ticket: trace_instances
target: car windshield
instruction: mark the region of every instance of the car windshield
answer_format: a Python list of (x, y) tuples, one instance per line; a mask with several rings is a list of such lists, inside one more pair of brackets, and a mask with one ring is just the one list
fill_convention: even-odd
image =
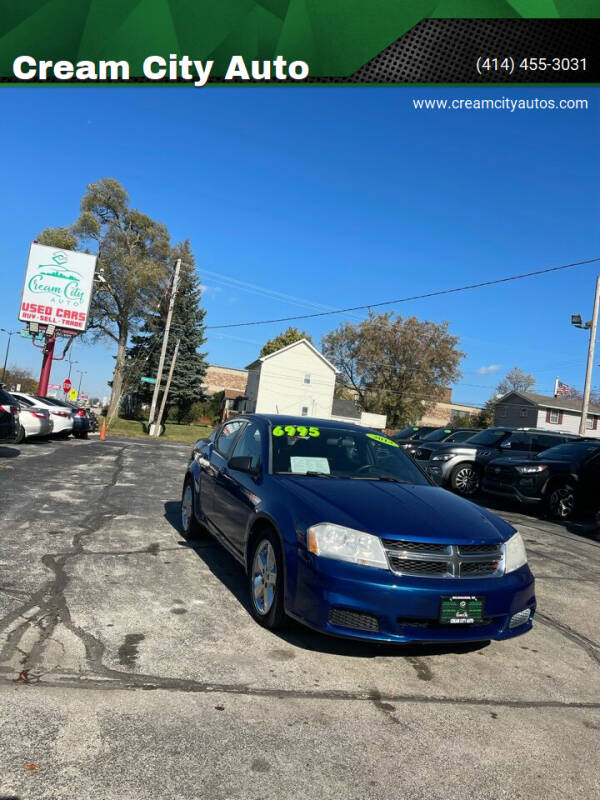
[(428, 485), (429, 481), (395, 442), (387, 437), (374, 432), (341, 428), (298, 425), (274, 425), (271, 430), (272, 450), (272, 467), (274, 473), (336, 478), (367, 479), (386, 480), (395, 482)]
[(466, 430), (462, 431), (458, 431), (448, 437), (447, 442), (460, 442), (465, 441), (469, 439), (474, 436), (476, 432), (472, 430)]
[(60, 406), (66, 406), (67, 403), (56, 398), (37, 395), (34, 395), (37, 399), (42, 401), (51, 405)]
[(492, 446), (498, 444), (503, 439), (507, 432), (505, 429), (488, 429), (476, 434), (469, 439), (469, 444), (478, 444)]
[(590, 456), (596, 453), (600, 452), (600, 443), (585, 443), (568, 443), (555, 446), (543, 451), (535, 457), (539, 459), (563, 459), (579, 463), (584, 461)]
[(441, 441), (447, 437), (452, 433), (451, 429), (441, 429), (436, 429), (428, 433), (422, 437), (422, 441), (431, 441), (435, 442), (437, 441)]

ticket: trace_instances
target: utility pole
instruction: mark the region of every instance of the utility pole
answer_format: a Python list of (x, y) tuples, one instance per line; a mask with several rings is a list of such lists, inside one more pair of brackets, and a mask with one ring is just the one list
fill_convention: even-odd
[(171, 322), (179, 281), (179, 276), (181, 264), (181, 259), (178, 259), (176, 263), (167, 317), (159, 362), (148, 422), (150, 436), (153, 431), (152, 426), (154, 419), (164, 364), (168, 341)]
[(594, 353), (597, 329), (598, 317), (600, 302), (600, 276), (597, 276), (593, 313), (590, 328), (590, 335), (586, 373), (582, 407), (582, 411), (579, 430), (580, 435), (585, 436), (586, 432), (587, 420), (589, 404), (593, 366)]
[(80, 393), (83, 375), (88, 373), (86, 372), (88, 371), (76, 370), (80, 375), (80, 377), (78, 387), (78, 394)]
[(6, 350), (5, 358), (3, 367), (2, 382), (5, 379), (9, 350), (12, 336), (18, 332), (16, 331), (10, 331), (0, 327), (0, 330), (8, 335), (8, 340)]
[(180, 344), (180, 340), (179, 337), (176, 343), (171, 362), (169, 372), (158, 415), (154, 430), (154, 436), (158, 437), (160, 434), (160, 428), (169, 391)]

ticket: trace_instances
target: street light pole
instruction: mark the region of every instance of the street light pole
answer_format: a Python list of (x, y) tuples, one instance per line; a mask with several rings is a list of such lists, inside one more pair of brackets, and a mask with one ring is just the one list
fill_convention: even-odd
[(586, 432), (587, 420), (591, 387), (594, 354), (597, 330), (599, 307), (600, 309), (600, 276), (597, 276), (592, 320), (582, 325), (581, 318), (577, 321), (578, 315), (572, 316), (572, 323), (577, 327), (590, 330), (590, 334), (584, 391), (583, 396), (581, 417), (579, 429), (579, 435), (584, 436)]
[(78, 395), (80, 394), (82, 379), (84, 374), (87, 374), (87, 371), (77, 370), (77, 371), (80, 375), (80, 377), (78, 387)]
[(6, 350), (4, 363), (3, 368), (2, 381), (4, 381), (6, 373), (7, 364), (10, 346), (12, 335), (16, 335), (17, 331), (10, 331), (0, 327), (0, 331), (2, 331), (8, 335), (8, 340)]

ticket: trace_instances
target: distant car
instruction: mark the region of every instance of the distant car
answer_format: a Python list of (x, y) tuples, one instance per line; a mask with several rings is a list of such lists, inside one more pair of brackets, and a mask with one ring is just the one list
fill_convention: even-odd
[(20, 408), (19, 417), (19, 428), (15, 442), (17, 445), (27, 439), (37, 437), (46, 437), (52, 435), (54, 424), (48, 409), (42, 407), (28, 406), (20, 402), (15, 398)]
[(600, 480), (600, 440), (596, 441), (580, 439), (561, 444), (530, 457), (504, 457), (493, 459), (486, 466), (481, 489), (487, 493), (511, 499), (524, 504), (544, 504), (551, 516), (557, 519), (568, 519), (578, 512), (594, 512), (598, 509)]
[(19, 406), (14, 397), (4, 390), (3, 386), (0, 383), (0, 443), (14, 443), (17, 437), (19, 430)]
[(513, 526), (487, 510), (436, 487), (393, 440), (373, 430), (348, 423), (302, 417), (244, 414), (223, 423), (212, 435), (195, 446), (183, 480), (181, 522), (184, 536), (191, 538), (209, 530), (245, 569), (250, 611), (258, 623), (272, 630), (285, 624), (287, 616), (328, 634), (389, 643), (504, 640), (527, 632), (532, 626), (536, 605), (534, 583), (521, 536)]
[(97, 416), (95, 412), (90, 408), (86, 408), (87, 415), (90, 421), (90, 431), (95, 433), (98, 429), (99, 425)]
[(515, 455), (527, 458), (552, 446), (580, 438), (572, 434), (529, 428), (494, 427), (481, 431), (462, 443), (444, 444), (429, 458), (427, 472), (439, 485), (450, 488), (457, 493), (466, 497), (474, 495), (480, 489), (481, 477), (486, 464), (494, 458), (504, 455)]
[(446, 442), (450, 443), (465, 440), (477, 433), (479, 429), (471, 428), (462, 428), (447, 426), (445, 427), (437, 428), (424, 435), (405, 444), (404, 448), (406, 452), (416, 457), (416, 452), (422, 448), (432, 444), (435, 448), (438, 444)]
[(427, 470), (428, 463), (431, 456), (441, 448), (445, 444), (456, 444), (467, 441), (480, 432), (480, 429), (466, 428), (449, 429), (440, 429), (442, 434), (447, 434), (442, 437), (435, 431), (425, 436), (423, 440), (417, 442), (413, 456), (415, 460), (421, 468)]
[(90, 420), (86, 409), (76, 404), (66, 400), (60, 400), (56, 398), (46, 396), (41, 399), (55, 406), (65, 406), (70, 409), (73, 422), (73, 428), (72, 433), (75, 438), (86, 438), (91, 428)]
[(398, 444), (404, 450), (408, 450), (410, 445), (422, 439), (426, 435), (438, 429), (436, 426), (411, 426), (396, 432), (389, 437)]
[(40, 397), (36, 395), (19, 392), (12, 392), (12, 395), (18, 400), (20, 404), (29, 407), (41, 407), (47, 409), (53, 422), (53, 437), (67, 438), (73, 432), (73, 421), (71, 413), (72, 409), (68, 406), (62, 403), (58, 404), (48, 402), (48, 398)]

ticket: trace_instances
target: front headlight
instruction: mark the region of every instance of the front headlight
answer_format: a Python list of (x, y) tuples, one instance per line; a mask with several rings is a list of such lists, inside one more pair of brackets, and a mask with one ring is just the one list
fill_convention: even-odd
[(455, 456), (452, 454), (443, 454), (439, 455), (435, 455), (431, 457), (431, 461), (435, 461), (442, 462), (447, 461), (453, 458)]
[(519, 473), (524, 474), (532, 474), (541, 472), (547, 469), (547, 465), (543, 464), (537, 465), (529, 465), (517, 466), (516, 469)]
[(527, 563), (527, 556), (524, 543), (520, 533), (516, 532), (505, 544), (505, 574), (516, 570)]
[(378, 537), (367, 533), (331, 523), (321, 523), (308, 528), (308, 551), (316, 555), (327, 557), (363, 565), (388, 569), (388, 565), (381, 541)]

